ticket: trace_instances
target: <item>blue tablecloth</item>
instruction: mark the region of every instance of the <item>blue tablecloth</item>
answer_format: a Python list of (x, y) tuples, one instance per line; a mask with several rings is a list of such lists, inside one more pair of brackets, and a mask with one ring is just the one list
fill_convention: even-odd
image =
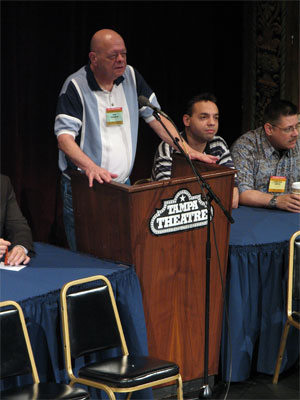
[[(241, 206), (232, 213), (235, 222), (231, 227), (229, 247), (229, 256), (226, 289), (226, 298), (228, 310), (228, 323), (224, 312), (221, 348), (221, 368), (222, 378), (227, 382), (230, 377), (230, 360), (232, 348), (232, 381), (244, 381), (250, 376), (252, 367), (259, 372), (270, 374), (274, 373), (275, 366), (282, 332), (286, 319), (286, 292), (288, 265), (288, 256), (289, 240), (292, 234), (300, 229), (300, 214), (296, 214), (277, 210)], [(281, 371), (291, 366), (299, 358), (299, 331), (292, 327), (289, 334)], [(257, 358), (256, 365), (252, 365), (254, 353)], [(231, 337), (229, 341), (229, 332)]]
[[(41, 382), (42, 381), (50, 380), (58, 382), (68, 382), (64, 364), (60, 317), (59, 301), (60, 289), (66, 283), (72, 280), (97, 275), (105, 275), (111, 282), (115, 295), (129, 351), (138, 354), (148, 355), (146, 329), (141, 292), (138, 279), (132, 266), (120, 265), (77, 253), (50, 245), (35, 242), (36, 257), (32, 258), (28, 267), (18, 272), (0, 270), (0, 300), (16, 300), (21, 306), (25, 315)], [(25, 383), (24, 379), (6, 381), (6, 387), (12, 384)], [(138, 398), (150, 398), (149, 391), (139, 392)], [(101, 397), (100, 391), (93, 391), (93, 398)]]

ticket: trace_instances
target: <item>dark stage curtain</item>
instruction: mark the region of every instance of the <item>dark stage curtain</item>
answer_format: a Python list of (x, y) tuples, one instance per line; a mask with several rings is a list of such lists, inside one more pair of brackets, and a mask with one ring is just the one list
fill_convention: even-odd
[[(34, 240), (65, 246), (66, 241), (63, 229), (59, 181), (60, 175), (57, 164), (57, 144), (53, 129), (57, 98), (65, 78), (87, 62), (90, 38), (95, 31), (102, 28), (111, 28), (116, 30), (124, 37), (128, 51), (128, 63), (136, 67), (156, 93), (163, 110), (171, 116), (178, 128), (182, 129), (181, 119), (187, 100), (199, 92), (210, 91), (216, 94), (221, 114), (219, 133), (231, 144), (234, 138), (241, 134), (241, 88), (242, 68), (243, 2), (203, 1), (132, 2), (96, 1), (89, 2), (75, 1), (25, 1), (21, 2), (1, 1), (1, 58), (2, 62), (1, 141), (1, 171), (11, 177), (21, 208), (32, 229)], [(160, 139), (141, 120), (137, 157), (131, 181), (150, 176), (153, 156)]]

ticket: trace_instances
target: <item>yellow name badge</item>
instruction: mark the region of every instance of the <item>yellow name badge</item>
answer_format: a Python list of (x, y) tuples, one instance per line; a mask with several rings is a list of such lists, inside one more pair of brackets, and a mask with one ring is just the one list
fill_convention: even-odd
[(107, 126), (116, 125), (122, 125), (123, 123), (123, 116), (122, 107), (116, 107), (114, 108), (106, 108), (106, 124)]
[(281, 193), (285, 191), (286, 179), (286, 177), (272, 176), (270, 178), (268, 192), (276, 193), (275, 192)]

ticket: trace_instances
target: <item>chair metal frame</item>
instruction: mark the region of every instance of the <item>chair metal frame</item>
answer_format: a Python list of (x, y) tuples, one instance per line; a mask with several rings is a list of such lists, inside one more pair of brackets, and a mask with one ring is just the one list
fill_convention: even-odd
[(95, 281), (102, 281), (107, 285), (109, 292), (111, 303), (118, 328), (120, 337), (122, 353), (125, 356), (129, 354), (122, 326), (110, 281), (105, 276), (99, 275), (76, 280), (66, 283), (61, 290), (61, 311), (63, 330), (63, 334), (65, 358), (66, 367), (70, 380), (70, 384), (78, 383), (96, 388), (105, 391), (111, 400), (115, 400), (115, 393), (128, 393), (127, 398), (129, 400), (133, 392), (156, 386), (174, 381), (177, 381), (177, 395), (178, 399), (183, 400), (182, 379), (180, 373), (172, 376), (140, 385), (123, 388), (115, 387), (89, 379), (75, 376), (72, 365), (71, 347), (70, 343), (69, 328), (67, 304), (67, 297), (68, 291), (71, 287)]
[[(34, 357), (30, 340), (23, 312), (21, 307), (18, 303), (14, 301), (9, 300), (7, 301), (0, 302), (0, 308), (2, 308), (10, 306), (15, 308), (18, 312), (24, 336), (29, 358), (31, 365), (33, 382), (36, 383), (40, 383), (39, 377)], [(9, 309), (1, 312), (8, 312), (8, 313), (12, 311), (13, 310)]]
[[(40, 383), (40, 381), (37, 369), (33, 352), (24, 315), (23, 311), (20, 305), (17, 302), (10, 300), (0, 302), (1, 314), (5, 313), (9, 313), (17, 311), (18, 315), (21, 325), (22, 331), (26, 346), (27, 350), (28, 357), (30, 362), (32, 378), (33, 380), (33, 399), (37, 398), (38, 386), (39, 384), (44, 385), (48, 384)], [(50, 383), (51, 386), (55, 384), (58, 387), (64, 387), (72, 385), (62, 384)], [(88, 392), (80, 394), (83, 396), (85, 395), (85, 400), (90, 398)], [(6, 307), (8, 309), (1, 310)], [(75, 397), (78, 398), (78, 393)], [(5, 380), (5, 377), (1, 378)], [(0, 399), (1, 397), (1, 391), (0, 393)], [(70, 399), (73, 397), (67, 397)]]
[(134, 186), (137, 185), (148, 183), (152, 182), (151, 181), (151, 178), (141, 178), (143, 179), (139, 179), (133, 183)]
[[(287, 291), (287, 318), (282, 335), (279, 349), (274, 373), (272, 382), (277, 385), (280, 371), (280, 369), (284, 353), (287, 339), (290, 327), (293, 326), (300, 330), (300, 325), (299, 321), (295, 320), (294, 317), (296, 314), (299, 320), (300, 315), (299, 311), (294, 311), (292, 306), (293, 298), (294, 272), (294, 253), (295, 241), (298, 236), (300, 236), (300, 230), (292, 235), (289, 242), (289, 263)], [(300, 259), (296, 261), (300, 263)]]

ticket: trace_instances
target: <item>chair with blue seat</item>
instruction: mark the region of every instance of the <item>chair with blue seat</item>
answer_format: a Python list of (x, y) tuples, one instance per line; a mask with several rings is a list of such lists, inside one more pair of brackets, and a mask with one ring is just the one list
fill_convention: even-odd
[(1, 400), (28, 400), (32, 399), (37, 400), (85, 400), (90, 398), (89, 394), (81, 388), (53, 382), (42, 383), (40, 382), (25, 321), (22, 309), (18, 303), (14, 301), (2, 301), (0, 305), (1, 351), (1, 355), (0, 359), (1, 365), (1, 370), (0, 375), (1, 379), (31, 374), (33, 379), (33, 383), (15, 387), (1, 391), (0, 396)]
[[(279, 376), (280, 370), (281, 365), (284, 353), (290, 327), (293, 326), (300, 330), (300, 316), (299, 307), (296, 311), (294, 305), (298, 303), (300, 299), (300, 230), (292, 235), (290, 239), (289, 246), (289, 265), (288, 274), (287, 297), (287, 318), (282, 335), (279, 349), (273, 379), (273, 384), (277, 384)], [(295, 349), (295, 351), (299, 351), (299, 349)]]
[[(115, 400), (115, 393), (127, 393), (127, 399), (131, 396), (132, 392), (175, 381), (177, 385), (177, 397), (182, 400), (182, 381), (177, 364), (147, 356), (129, 354), (113, 292), (110, 282), (106, 277), (99, 275), (70, 282), (64, 285), (61, 291), (61, 312), (63, 324), (63, 331), (66, 367), (71, 383), (79, 383), (105, 391), (111, 400)], [(73, 364), (77, 358), (108, 349), (119, 349), (119, 355), (84, 364), (78, 371), (76, 376), (73, 370)]]

